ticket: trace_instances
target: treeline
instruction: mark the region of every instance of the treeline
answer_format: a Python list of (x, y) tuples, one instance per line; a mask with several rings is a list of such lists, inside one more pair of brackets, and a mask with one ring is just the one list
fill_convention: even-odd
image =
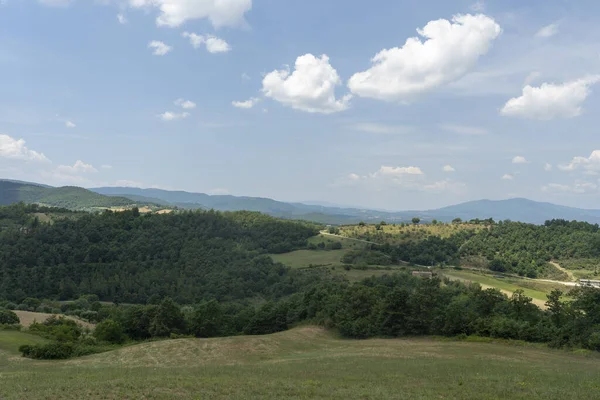
[(276, 298), (296, 292), (304, 279), (300, 272), (290, 271), (282, 265), (274, 263), (267, 253), (280, 253), (306, 247), (307, 239), (318, 232), (318, 228), (312, 224), (280, 220), (257, 213), (200, 211), (158, 215), (141, 215), (136, 208), (129, 211), (79, 215), (75, 218), (58, 218), (51, 224), (39, 223), (31, 206), (16, 205), (0, 208), (0, 215), (6, 215), (17, 224), (0, 232), (0, 297), (18, 303), (27, 297), (46, 298), (60, 300), (76, 299), (81, 294), (95, 294), (102, 300), (124, 303), (146, 303), (153, 297), (163, 298), (169, 296), (181, 303), (192, 303), (203, 299), (214, 298), (222, 301), (255, 297)]
[(308, 285), (302, 291), (277, 301), (269, 301), (256, 305), (208, 300), (191, 305), (181, 306), (168, 297), (155, 305), (137, 305), (103, 306), (98, 310), (100, 322), (93, 333), (86, 333), (67, 320), (56, 319), (33, 326), (30, 331), (54, 340), (50, 345), (22, 348), (24, 355), (35, 358), (56, 358), (56, 354), (74, 356), (103, 350), (125, 342), (161, 338), (199, 337), (203, 338), (244, 334), (266, 334), (285, 330), (302, 323), (316, 323), (339, 331), (344, 337), (361, 339), (373, 337), (398, 337), (427, 335), (460, 336), (471, 335), (545, 343), (553, 347), (585, 348), (600, 351), (600, 290), (589, 288), (577, 288), (569, 293), (570, 301), (564, 301), (562, 292), (555, 290), (548, 297), (547, 310), (540, 310), (521, 290), (508, 297), (496, 289), (483, 290), (477, 285), (466, 286), (457, 282), (418, 278), (405, 273), (368, 279), (360, 283), (351, 284), (346, 281), (330, 279)]
[(574, 221), (552, 220), (547, 222), (542, 226), (517, 222), (503, 221), (492, 224), (486, 222), (487, 228), (479, 230), (462, 230), (446, 238), (431, 235), (421, 240), (408, 240), (398, 245), (385, 244), (376, 248), (397, 259), (423, 265), (460, 265), (462, 259), (472, 256), (479, 256), (485, 259), (489, 268), (499, 272), (509, 272), (534, 278), (543, 274), (548, 266), (548, 262), (552, 260), (588, 258), (600, 258), (600, 231), (598, 225)]

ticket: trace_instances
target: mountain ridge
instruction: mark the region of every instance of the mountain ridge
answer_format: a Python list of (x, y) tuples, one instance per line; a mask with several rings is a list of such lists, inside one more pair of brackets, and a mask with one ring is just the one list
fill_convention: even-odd
[(224, 195), (213, 195), (183, 191), (172, 191), (160, 189), (146, 189), (127, 187), (102, 187), (87, 189), (76, 187), (55, 188), (42, 184), (0, 179), (0, 206), (20, 201), (41, 203), (75, 209), (142, 204), (155, 205), (184, 209), (213, 209), (221, 211), (235, 211), (242, 210), (255, 211), (286, 219), (303, 219), (331, 225), (354, 224), (362, 221), (372, 223), (382, 221), (393, 223), (410, 222), (414, 216), (425, 222), (430, 222), (435, 219), (442, 222), (449, 222), (456, 218), (465, 220), (478, 219), (510, 220), (538, 224), (543, 224), (546, 220), (557, 219), (577, 220), (600, 224), (600, 210), (577, 208), (520, 198), (497, 200), (484, 199), (465, 202), (435, 209), (423, 210), (388, 211), (365, 208), (338, 207), (321, 204), (307, 204), (299, 202), (284, 202), (264, 197), (259, 197)]

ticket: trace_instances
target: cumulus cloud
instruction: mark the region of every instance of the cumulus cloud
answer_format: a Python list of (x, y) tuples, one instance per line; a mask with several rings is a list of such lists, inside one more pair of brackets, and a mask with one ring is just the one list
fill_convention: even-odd
[(43, 154), (27, 148), (25, 139), (16, 139), (4, 134), (0, 134), (0, 157), (10, 159), (41, 162), (47, 162), (50, 160)]
[(168, 45), (161, 41), (159, 41), (153, 40), (155, 41), (151, 41), (148, 45), (148, 49), (149, 48), (153, 50), (153, 55), (159, 56), (163, 56), (172, 51), (172, 47)]
[(365, 175), (361, 175), (354, 173), (349, 174), (342, 179), (338, 184), (349, 186), (360, 186), (370, 190), (378, 191), (397, 188), (416, 191), (421, 191), (438, 193), (445, 192), (452, 192), (456, 193), (463, 192), (466, 187), (464, 183), (447, 179), (439, 181), (432, 181), (427, 179), (426, 175), (419, 167), (413, 166), (400, 167), (388, 166), (381, 166), (379, 170)]
[(172, 121), (186, 118), (190, 116), (189, 112), (176, 113), (168, 111), (158, 115), (159, 118), (164, 121)]
[(445, 165), (442, 169), (443, 172), (455, 172), (455, 168), (454, 168), (450, 165)]
[(525, 86), (522, 93), (522, 96), (510, 99), (501, 110), (501, 114), (507, 116), (543, 120), (550, 120), (556, 118), (572, 118), (581, 115), (582, 111), (582, 104), (591, 92), (590, 86), (594, 85), (600, 81), (600, 75), (596, 75), (561, 84), (545, 83), (539, 87)]
[(516, 156), (512, 159), (512, 163), (515, 164), (524, 164), (528, 163), (527, 159), (525, 157), (521, 156)]
[(514, 178), (514, 176), (510, 174), (505, 174), (500, 178), (503, 180), (513, 180)]
[(189, 100), (185, 100), (181, 98), (179, 99), (178, 99), (173, 103), (177, 106), (181, 107), (185, 109), (194, 109), (196, 106), (197, 105), (193, 102)]
[(84, 162), (78, 159), (73, 166), (63, 165), (59, 165), (55, 170), (61, 174), (75, 175), (86, 173), (95, 173), (99, 171), (91, 165)]
[(483, 0), (479, 0), (470, 6), (470, 8), (472, 11), (480, 13), (485, 11), (485, 3)]
[(208, 19), (215, 28), (230, 26), (236, 26), (243, 25), (245, 21), (244, 16), (252, 7), (252, 0), (129, 0), (129, 4), (135, 8), (147, 8), (154, 7), (159, 9), (160, 13), (156, 20), (157, 25), (162, 26), (177, 27), (190, 20), (203, 19)]
[(539, 38), (547, 38), (551, 37), (555, 35), (559, 32), (559, 27), (558, 23), (553, 23), (543, 27), (537, 32), (535, 36)]
[(335, 95), (335, 87), (341, 84), (341, 80), (336, 70), (330, 65), (328, 55), (317, 57), (311, 54), (306, 54), (297, 58), (293, 72), (288, 68), (272, 71), (265, 76), (262, 83), (262, 92), (266, 96), (295, 109), (313, 113), (322, 113), (327, 114), (347, 110), (352, 95), (347, 95), (338, 100)]
[(478, 127), (464, 125), (446, 124), (442, 124), (438, 126), (444, 130), (454, 133), (464, 135), (484, 135), (489, 133), (487, 129), (482, 128)]
[(455, 15), (451, 21), (443, 19), (431, 21), (423, 28), (416, 30), (425, 40), (415, 37), (407, 39), (404, 46), (382, 50), (372, 58), (372, 67), (365, 71), (354, 74), (348, 82), (348, 86), (355, 95), (389, 101), (409, 101), (417, 95), (427, 92), (461, 77), (474, 65), (481, 56), (487, 53), (492, 43), (501, 34), (501, 27), (491, 18), (482, 14), (474, 15)]
[(598, 188), (597, 184), (590, 182), (578, 181), (571, 185), (568, 185), (555, 183), (551, 183), (542, 187), (542, 190), (546, 192), (563, 193), (568, 193), (581, 194), (593, 192), (596, 192)]
[(253, 97), (245, 101), (232, 101), (232, 105), (237, 108), (249, 109), (254, 107), (260, 100), (260, 99)]
[(76, 124), (71, 121), (67, 120), (65, 123), (65, 126), (68, 128), (75, 128), (76, 126)]
[(195, 33), (185, 32), (182, 35), (182, 36), (189, 39), (191, 45), (196, 49), (204, 45), (209, 53), (223, 53), (231, 51), (231, 46), (224, 40), (215, 36), (211, 35), (199, 35)]
[(119, 13), (116, 17), (119, 23), (122, 24), (126, 24), (128, 21), (124, 14)]
[(552, 164), (548, 163), (546, 163), (544, 167), (544, 170), (550, 172), (548, 171), (552, 171), (553, 167)]
[(594, 150), (589, 157), (575, 156), (569, 163), (563, 164), (558, 165), (558, 168), (563, 171), (573, 171), (581, 169), (586, 172), (591, 173), (600, 172), (600, 150)]

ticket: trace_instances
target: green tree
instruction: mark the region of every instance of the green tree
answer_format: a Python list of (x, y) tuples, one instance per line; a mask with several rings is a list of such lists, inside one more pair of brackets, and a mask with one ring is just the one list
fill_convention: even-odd
[(10, 324), (8, 325), (16, 324), (20, 323), (20, 320), (16, 313), (10, 310), (0, 309), (0, 324)]
[(97, 325), (94, 331), (94, 337), (100, 341), (116, 344), (120, 344), (124, 342), (126, 338), (123, 331), (123, 327), (119, 323), (115, 321), (110, 319), (106, 319), (98, 324)]
[(155, 316), (150, 327), (150, 333), (155, 337), (164, 337), (168, 336), (172, 333), (181, 333), (183, 330), (185, 325), (185, 321), (179, 305), (172, 300), (171, 298), (167, 297), (161, 303), (158, 308)]
[(413, 217), (415, 218), (412, 218), (412, 223), (416, 225), (420, 223), (421, 219), (417, 217)]

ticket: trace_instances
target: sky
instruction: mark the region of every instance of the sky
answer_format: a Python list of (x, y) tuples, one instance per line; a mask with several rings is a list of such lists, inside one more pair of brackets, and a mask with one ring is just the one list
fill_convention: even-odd
[(522, 197), (584, 208), (600, 208), (600, 25), (600, 3), (596, 0), (431, 0), (409, 1), (385, 0), (95, 0), (0, 0), (0, 177), (63, 186), (135, 186), (208, 193), (267, 197), (285, 201), (315, 201), (393, 210), (434, 208), (470, 200)]

